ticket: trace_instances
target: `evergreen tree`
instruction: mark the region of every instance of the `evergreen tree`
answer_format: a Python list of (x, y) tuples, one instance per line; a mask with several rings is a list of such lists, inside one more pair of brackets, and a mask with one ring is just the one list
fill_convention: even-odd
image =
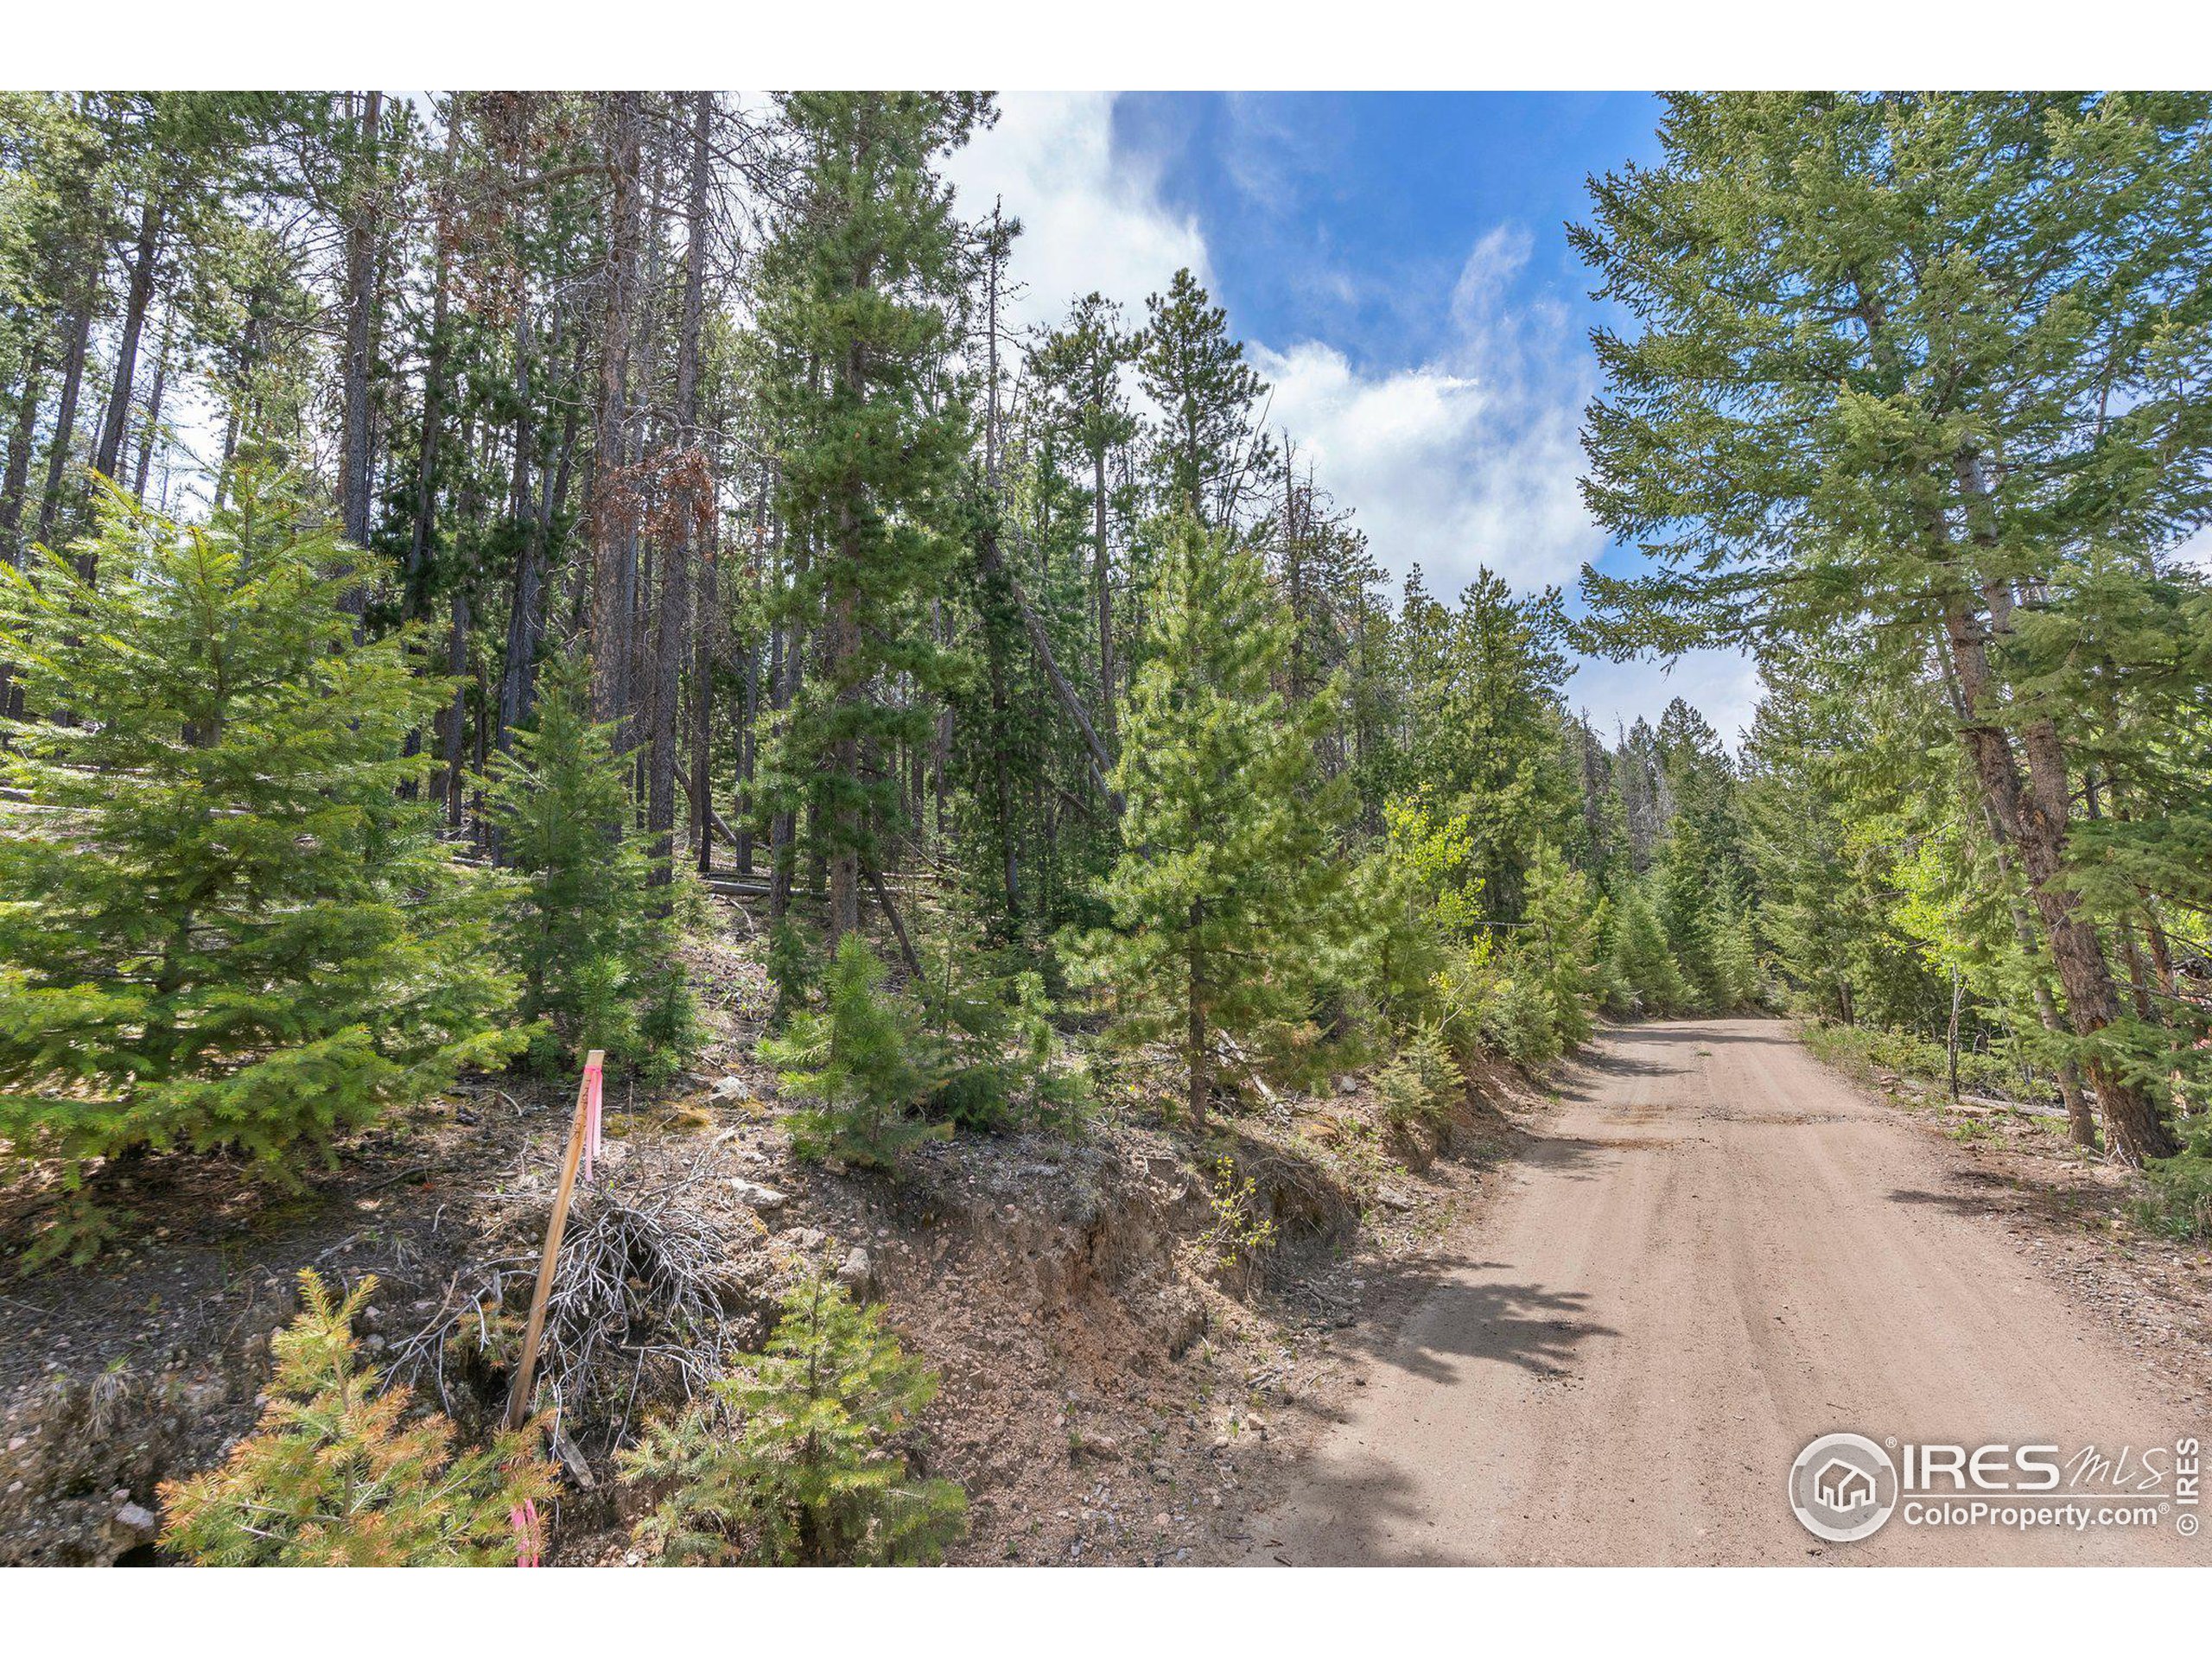
[(141, 1147), (238, 1148), (265, 1166), (448, 1084), (459, 1066), (495, 1059), (517, 1046), (499, 1023), (516, 992), (488, 947), (493, 887), (448, 861), (424, 810), (398, 794), (428, 764), (403, 747), (439, 694), (408, 671), (403, 637), (357, 644), (330, 532), (276, 486), (255, 486), (204, 527), (181, 524), (103, 487), (99, 536), (77, 550), (101, 570), (97, 587), (67, 559), (44, 552), (28, 570), (0, 569), (0, 652), (16, 661), (29, 715), (8, 724), (7, 779), (25, 795), (0, 849), (0, 1132), (21, 1155), (60, 1159), (73, 1188), (89, 1161)]
[(1502, 579), (1484, 568), (1463, 590), (1456, 612), (1433, 604), (1409, 582), (1407, 605), (1415, 621), (1409, 658), (1409, 734), (1406, 760), (1416, 779), (1432, 785), (1468, 817), (1473, 845), (1473, 867), (1492, 921), (1519, 921), (1527, 862), (1539, 841), (1557, 847), (1570, 832), (1578, 799), (1559, 693), (1567, 671), (1560, 644), (1565, 624), (1555, 589), (1516, 601)]
[(1052, 403), (1052, 420), (1066, 431), (1088, 462), (1099, 708), (1109, 748), (1116, 745), (1119, 678), (1116, 665), (1112, 574), (1109, 544), (1108, 457), (1135, 437), (1138, 424), (1120, 387), (1122, 366), (1132, 359), (1138, 342), (1122, 327), (1120, 309), (1095, 291), (1076, 302), (1062, 328), (1046, 334), (1032, 354), (1032, 365)]
[(942, 687), (949, 667), (918, 604), (942, 585), (956, 549), (946, 531), (964, 455), (968, 411), (945, 383), (950, 301), (958, 288), (961, 235), (937, 163), (991, 115), (986, 97), (936, 92), (808, 92), (781, 95), (779, 107), (802, 157), (798, 196), (762, 259), (760, 327), (768, 357), (760, 396), (777, 453), (778, 499), (786, 531), (810, 554), (778, 605), (787, 622), (819, 618), (820, 672), (802, 683), (766, 785), (785, 812), (807, 808), (830, 880), (832, 944), (858, 926), (860, 878), (882, 862), (881, 836), (899, 817), (899, 777), (884, 762), (899, 744), (919, 745), (931, 728), (922, 696)]
[(817, 1277), (791, 1290), (767, 1351), (747, 1369), (714, 1385), (714, 1400), (675, 1420), (652, 1423), (624, 1461), (628, 1479), (663, 1489), (666, 1494), (639, 1525), (636, 1535), (671, 1563), (791, 1566), (909, 1565), (931, 1563), (965, 1529), (965, 1494), (956, 1483), (918, 1476), (894, 1444), (938, 1394), (937, 1375), (906, 1355), (873, 1309), (856, 1306), (842, 1289)]
[(1145, 656), (1124, 721), (1124, 747), (1113, 781), (1128, 802), (1122, 825), (1124, 849), (1105, 887), (1116, 927), (1092, 937), (1090, 970), (1109, 986), (1124, 1035), (1141, 1040), (1169, 1037), (1187, 1066), (1189, 1115), (1202, 1122), (1211, 1081), (1215, 1036), (1248, 1037), (1274, 1021), (1302, 1018), (1314, 959), (1334, 927), (1338, 873), (1328, 856), (1344, 804), (1341, 787), (1319, 781), (1313, 744), (1333, 715), (1329, 696), (1291, 709), (1273, 688), (1284, 660), (1287, 626), (1256, 552), (1186, 518), (1177, 522), (1154, 594)]
[(1243, 492), (1266, 476), (1272, 461), (1273, 446), (1256, 427), (1253, 411), (1268, 387), (1245, 359), (1243, 346), (1229, 334), (1226, 316), (1186, 268), (1176, 271), (1167, 293), (1147, 297), (1148, 321), (1139, 340), (1137, 363), (1142, 388), (1162, 412), (1154, 441), (1161, 511), (1167, 515), (1184, 515), (1206, 527), (1230, 524)]
[(1668, 1015), (1689, 1007), (1692, 995), (1641, 881), (1628, 879), (1616, 889), (1610, 913), (1607, 963), (1618, 1012)]
[(1633, 340), (1601, 329), (1595, 339), (1608, 390), (1590, 412), (1588, 501), (1609, 531), (1649, 549), (1662, 568), (1638, 578), (1585, 577), (1610, 648), (1677, 651), (1699, 644), (1861, 639), (1894, 663), (1936, 651), (1955, 716), (1951, 739), (1979, 796), (1978, 815), (2019, 872), (2114, 1151), (2132, 1162), (2171, 1154), (2176, 1144), (2141, 1077), (2139, 1017), (2123, 1009), (2075, 834), (2085, 749), (2082, 711), (2042, 699), (2022, 613), (2046, 605), (2069, 562), (2107, 542), (2152, 568), (2212, 506), (2212, 313), (2197, 304), (2212, 232), (2212, 99), (2203, 93), (1687, 94), (1669, 99), (1659, 162), (1592, 181), (1595, 219), (1571, 238), (1642, 328)]
[(377, 1286), (372, 1275), (337, 1302), (312, 1268), (299, 1274), (305, 1310), (271, 1340), (276, 1367), (258, 1425), (218, 1468), (162, 1486), (164, 1546), (199, 1566), (513, 1566), (519, 1548), (513, 1517), (521, 1506), (553, 1497), (556, 1470), (535, 1451), (536, 1427), (501, 1434), (486, 1448), (454, 1452), (454, 1425), (435, 1414), (409, 1421), (412, 1396), (358, 1361), (353, 1324)]
[(885, 986), (883, 967), (863, 939), (855, 933), (842, 940), (825, 976), (823, 1007), (796, 1013), (784, 1034), (761, 1042), (760, 1056), (777, 1069), (785, 1090), (813, 1104), (787, 1116), (794, 1150), (804, 1158), (838, 1157), (866, 1166), (892, 1168), (914, 1144), (950, 1135), (950, 1125), (928, 1123), (917, 1116), (944, 1080), (935, 1045), (924, 1029), (918, 1012)]
[(486, 813), (502, 861), (522, 878), (501, 918), (498, 939), (505, 962), (522, 980), (521, 1018), (549, 1023), (531, 1057), (542, 1070), (557, 1070), (565, 1058), (596, 1048), (618, 1059), (672, 1065), (688, 1046), (692, 1022), (690, 999), (675, 955), (677, 927), (652, 900), (651, 861), (628, 826), (633, 817), (626, 764), (613, 752), (613, 725), (588, 720), (588, 683), (582, 659), (569, 655), (550, 666), (531, 721), (512, 734), (512, 752), (495, 756), (485, 785)]

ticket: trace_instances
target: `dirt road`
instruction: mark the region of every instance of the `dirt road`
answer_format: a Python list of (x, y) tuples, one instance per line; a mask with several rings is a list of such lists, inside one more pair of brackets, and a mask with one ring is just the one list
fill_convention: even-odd
[(1889, 1523), (1861, 1543), (1824, 1544), (1800, 1527), (1785, 1498), (1791, 1460), (1814, 1436), (1840, 1428), (1904, 1441), (2145, 1447), (2209, 1428), (2158, 1399), (2153, 1376), (2082, 1319), (1974, 1200), (1944, 1194), (1939, 1144), (1821, 1067), (1774, 1020), (1646, 1024), (1601, 1037), (1501, 1197), (1377, 1351), (1369, 1377), (1277, 1509), (1252, 1519), (1255, 1564), (2212, 1562), (2212, 1538), (2178, 1536), (2171, 1513), (2153, 1528), (2020, 1530)]

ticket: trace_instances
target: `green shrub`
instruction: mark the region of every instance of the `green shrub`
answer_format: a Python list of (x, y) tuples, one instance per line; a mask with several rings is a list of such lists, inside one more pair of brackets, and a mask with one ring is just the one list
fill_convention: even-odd
[(1424, 1023), (1416, 1027), (1376, 1080), (1390, 1123), (1402, 1128), (1437, 1123), (1465, 1093), (1465, 1076), (1438, 1025)]
[(1042, 974), (1030, 969), (963, 984), (954, 979), (954, 962), (947, 961), (943, 979), (930, 978), (925, 996), (943, 1077), (928, 1102), (929, 1115), (969, 1128), (995, 1131), (1030, 1124), (1065, 1130), (1079, 1123), (1089, 1103), (1089, 1078), (1084, 1068), (1069, 1061), (1052, 1024)]
[(2177, 1239), (2193, 1241), (2212, 1238), (2212, 1118), (2199, 1116), (2180, 1124), (2183, 1149), (2173, 1157), (2148, 1160), (2145, 1172), (2151, 1185), (2151, 1196), (2137, 1206), (2137, 1219), (2152, 1230)]
[(1546, 977), (1541, 964), (1516, 950), (1497, 950), (1487, 939), (1479, 939), (1455, 957), (1439, 980), (1445, 1029), (1456, 1049), (1464, 1056), (1483, 1052), (1496, 1054), (1528, 1071), (1535, 1071), (1558, 1058), (1567, 1045), (1569, 1031), (1587, 1021), (1578, 996), (1562, 997)]
[(662, 1494), (635, 1532), (664, 1561), (681, 1564), (895, 1565), (933, 1562), (964, 1529), (966, 1498), (957, 1483), (917, 1477), (898, 1445), (938, 1389), (936, 1374), (906, 1355), (894, 1338), (880, 1329), (876, 1311), (855, 1306), (841, 1288), (817, 1277), (785, 1297), (781, 1319), (766, 1351), (748, 1369), (715, 1382), (711, 1400), (674, 1419), (653, 1422), (623, 1459), (626, 1478)]
[(219, 1566), (474, 1566), (516, 1564), (518, 1545), (511, 1516), (522, 1505), (552, 1497), (555, 1471), (534, 1449), (537, 1429), (499, 1435), (491, 1447), (454, 1453), (454, 1426), (440, 1415), (408, 1421), (410, 1390), (383, 1386), (378, 1372), (358, 1363), (352, 1322), (375, 1288), (370, 1277), (338, 1303), (311, 1268), (299, 1274), (305, 1309), (272, 1343), (277, 1366), (259, 1425), (220, 1467), (162, 1487), (165, 1546), (195, 1564)]
[(1255, 1179), (1248, 1176), (1239, 1180), (1235, 1160), (1226, 1155), (1217, 1158), (1208, 1201), (1212, 1219), (1201, 1241), (1223, 1269), (1240, 1269), (1242, 1287), (1249, 1294), (1255, 1267), (1277, 1243), (1278, 1230), (1272, 1216), (1261, 1212)]
[(842, 940), (824, 978), (824, 1007), (795, 1012), (782, 1035), (763, 1039), (758, 1052), (776, 1071), (786, 1092), (812, 1104), (786, 1116), (795, 1152), (807, 1159), (838, 1158), (865, 1166), (890, 1167), (915, 1144), (950, 1135), (950, 1125), (928, 1123), (918, 1113), (945, 1082), (938, 1056), (912, 1005), (887, 988), (883, 967), (864, 939), (849, 933)]

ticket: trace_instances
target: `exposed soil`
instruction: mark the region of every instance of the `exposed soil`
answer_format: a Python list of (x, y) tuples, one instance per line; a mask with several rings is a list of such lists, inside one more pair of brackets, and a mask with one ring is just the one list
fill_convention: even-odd
[(2024, 1116), (1901, 1108), (1859, 1090), (1812, 1060), (1778, 1020), (1662, 1022), (1605, 1033), (1571, 1074), (1558, 1111), (1529, 1141), (1504, 1192), (1463, 1226), (1439, 1260), (1401, 1269), (1402, 1314), (1376, 1335), (1363, 1376), (1281, 1503), (1260, 1512), (1241, 1559), (1263, 1563), (2198, 1562), (2212, 1561), (2212, 1543), (2172, 1527), (2072, 1531), (1890, 1526), (1859, 1544), (1825, 1545), (1799, 1529), (1784, 1500), (1789, 1465), (1813, 1436), (1840, 1428), (1912, 1440), (2147, 1446), (2212, 1430), (2212, 1262), (2134, 1232), (2123, 1217), (2131, 1179), (2067, 1148), (2053, 1124)]
[[(607, 1100), (608, 1154), (570, 1232), (608, 1206), (677, 1191), (714, 1244), (708, 1274), (732, 1352), (766, 1337), (780, 1291), (804, 1274), (826, 1270), (883, 1306), (886, 1323), (941, 1372), (942, 1389), (912, 1448), (918, 1463), (968, 1487), (972, 1525), (955, 1561), (1160, 1563), (1220, 1559), (1244, 1547), (1246, 1514), (1278, 1493), (1290, 1459), (1322, 1432), (1410, 1287), (1434, 1271), (1438, 1245), (1481, 1196), (1535, 1096), (1516, 1077), (1487, 1074), (1450, 1125), (1411, 1139), (1388, 1130), (1370, 1090), (1350, 1077), (1311, 1096), (1263, 1091), (1202, 1138), (1162, 1132), (1146, 1090), (1113, 1101), (1080, 1136), (968, 1136), (922, 1148), (901, 1179), (797, 1163), (779, 1122), (774, 1080), (750, 1063), (765, 990), (752, 954), (736, 944), (692, 952), (712, 1039), (695, 1072), (658, 1091), (615, 1084)], [(215, 1462), (253, 1424), (269, 1370), (268, 1338), (295, 1311), (294, 1274), (309, 1264), (343, 1286), (373, 1272), (381, 1287), (361, 1325), (369, 1353), (474, 1432), (495, 1414), (573, 1101), (573, 1086), (480, 1077), (340, 1146), (332, 1166), (287, 1190), (220, 1159), (154, 1155), (100, 1179), (134, 1242), (90, 1265), (0, 1281), (0, 1564), (156, 1561), (157, 1483)], [(634, 1562), (627, 1529), (639, 1499), (613, 1481), (612, 1447), (646, 1413), (672, 1408), (696, 1381), (645, 1333), (604, 1368), (618, 1384), (563, 1407), (567, 1487), (555, 1524), (556, 1560)], [(1205, 1240), (1214, 1163), (1228, 1155), (1281, 1237), (1253, 1274), (1222, 1267)], [(46, 1199), (35, 1177), (0, 1193), (0, 1248), (19, 1252)], [(464, 1357), (439, 1339), (454, 1330), (490, 1337)]]

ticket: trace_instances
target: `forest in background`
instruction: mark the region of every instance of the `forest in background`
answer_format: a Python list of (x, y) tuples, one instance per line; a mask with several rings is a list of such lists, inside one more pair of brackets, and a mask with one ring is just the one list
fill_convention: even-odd
[[(1572, 240), (1624, 325), (1596, 336), (1605, 385), (1586, 425), (1590, 510), (1648, 572), (1585, 575), (1586, 613), (1483, 573), (1455, 596), (1399, 581), (1268, 408), (1264, 381), (1191, 272), (1166, 272), (1140, 316), (1088, 294), (1038, 331), (1007, 324), (1023, 228), (991, 204), (954, 200), (939, 165), (994, 113), (982, 94), (162, 93), (8, 94), (0, 105), (0, 710), (7, 716), (0, 872), (0, 1142), (53, 1200), (19, 1256), (85, 1255), (118, 1236), (103, 1178), (152, 1151), (231, 1154), (276, 1172), (473, 1067), (571, 1074), (588, 1047), (652, 1078), (683, 1065), (696, 1018), (677, 946), (708, 919), (702, 873), (758, 912), (796, 1144), (816, 1155), (893, 1168), (917, 1139), (1033, 1123), (1075, 1129), (1100, 1090), (1132, 1090), (1193, 1132), (1249, 1091), (1370, 1067), (1408, 1126), (1446, 1111), (1478, 1053), (1540, 1071), (1607, 1016), (1790, 1008), (1839, 1059), (2063, 1107), (2079, 1144), (2152, 1169), (2161, 1225), (2206, 1226), (2212, 961), (2212, 586), (2183, 550), (2212, 514), (2212, 112), (2197, 95), (1684, 96), (1669, 101), (1659, 163), (1599, 177)], [(1606, 734), (1573, 709), (1572, 652), (1669, 654), (1720, 644), (1757, 653), (1765, 695), (1738, 753), (1688, 703)]]

